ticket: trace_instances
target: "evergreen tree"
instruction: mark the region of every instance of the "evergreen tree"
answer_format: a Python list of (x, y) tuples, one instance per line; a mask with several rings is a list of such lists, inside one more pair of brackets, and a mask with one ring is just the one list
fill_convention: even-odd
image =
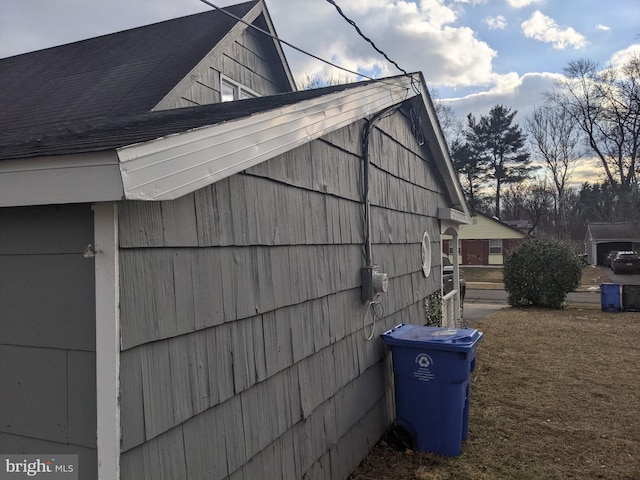
[(525, 148), (525, 136), (518, 124), (513, 124), (513, 119), (518, 112), (502, 105), (497, 105), (492, 108), (487, 116), (481, 116), (479, 121), (470, 113), (467, 118), (468, 122), (466, 134), (466, 141), (470, 150), (477, 157), (472, 160), (486, 167), (488, 179), (493, 182), (495, 188), (494, 203), (495, 216), (499, 218), (502, 189), (503, 185), (521, 182), (529, 177), (533, 169), (530, 164), (529, 154)]
[(473, 211), (485, 212), (486, 208), (486, 198), (480, 193), (487, 180), (487, 168), (485, 164), (480, 161), (480, 157), (473, 151), (471, 145), (456, 139), (451, 145), (451, 155), (454, 168), (460, 177), (461, 183), (469, 208)]

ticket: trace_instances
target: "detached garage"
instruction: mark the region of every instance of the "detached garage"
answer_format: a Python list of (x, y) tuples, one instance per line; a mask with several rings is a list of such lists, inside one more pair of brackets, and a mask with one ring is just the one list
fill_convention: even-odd
[(600, 265), (604, 265), (606, 257), (608, 253), (615, 250), (619, 251), (626, 250), (640, 250), (640, 228), (635, 224), (628, 222), (615, 222), (611, 223), (591, 223), (587, 225), (587, 231), (585, 237), (585, 251), (590, 264)]

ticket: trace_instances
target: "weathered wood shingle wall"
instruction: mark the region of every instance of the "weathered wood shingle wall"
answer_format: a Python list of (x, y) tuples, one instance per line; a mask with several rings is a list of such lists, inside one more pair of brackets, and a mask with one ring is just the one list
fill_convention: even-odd
[[(288, 80), (282, 66), (282, 61), (278, 55), (271, 39), (266, 39), (265, 35), (252, 28), (247, 27), (238, 38), (232, 41), (223, 40), (198, 71), (193, 73), (189, 82), (183, 84), (185, 88), (179, 95), (171, 94), (154, 109), (159, 110), (186, 107), (216, 103), (221, 101), (220, 73), (261, 95), (270, 95), (286, 92), (291, 90)], [(265, 31), (268, 26), (261, 15), (254, 23)]]
[(360, 268), (364, 266), (361, 139), (364, 122), (359, 122), (171, 203), (124, 202), (120, 209), (122, 355), (121, 359), (122, 479), (163, 478), (212, 479), (301, 478), (345, 479), (393, 420), (392, 378), (387, 350), (377, 335), (397, 323), (423, 323), (423, 297), (440, 287), (438, 268), (428, 279), (421, 274), (421, 241), (424, 230), (431, 232), (434, 265), (439, 265), (439, 225), (434, 215), (448, 201), (400, 112), (382, 121), (371, 137), (374, 260), (391, 276), (389, 292), (383, 297), (386, 317), (376, 325), (374, 340), (367, 342), (363, 325), (366, 309), (360, 298)]

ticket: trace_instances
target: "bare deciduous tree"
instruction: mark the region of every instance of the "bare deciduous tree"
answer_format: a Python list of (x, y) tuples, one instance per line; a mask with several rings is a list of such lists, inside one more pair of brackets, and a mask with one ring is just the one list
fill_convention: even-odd
[(567, 216), (567, 186), (569, 179), (582, 155), (581, 150), (581, 131), (568, 111), (560, 106), (544, 105), (546, 106), (536, 108), (526, 122), (526, 129), (529, 135), (529, 140), (533, 147), (533, 151), (543, 162), (554, 188), (554, 203), (556, 231), (557, 236), (566, 236), (568, 227)]
[(548, 98), (558, 106), (567, 111), (584, 133), (591, 151), (599, 158), (608, 180), (616, 191), (619, 202), (618, 218), (630, 218), (638, 212), (631, 202), (632, 193), (638, 182), (638, 156), (640, 149), (640, 56), (629, 57), (622, 65), (601, 69), (591, 60), (581, 60), (570, 62), (565, 71), (565, 79), (559, 82), (557, 90), (548, 94)]

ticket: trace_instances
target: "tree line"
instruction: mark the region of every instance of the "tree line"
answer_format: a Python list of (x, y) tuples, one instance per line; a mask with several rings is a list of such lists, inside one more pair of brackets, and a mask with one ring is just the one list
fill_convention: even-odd
[[(543, 105), (536, 108), (521, 126), (513, 121), (517, 111), (503, 105), (496, 105), (488, 113), (477, 118), (470, 113), (463, 123), (453, 118), (451, 109), (436, 100), (437, 113), (449, 144), (450, 153), (470, 208), (505, 221), (526, 220), (532, 235), (543, 233), (566, 239), (575, 227), (591, 222), (633, 221), (640, 222), (640, 196), (638, 182), (640, 172), (640, 56), (635, 55), (619, 65), (612, 65), (602, 68), (590, 60), (571, 61), (564, 70), (564, 75), (551, 91), (545, 92)], [(603, 177), (572, 187), (576, 168), (584, 162), (594, 161), (602, 167)]]

